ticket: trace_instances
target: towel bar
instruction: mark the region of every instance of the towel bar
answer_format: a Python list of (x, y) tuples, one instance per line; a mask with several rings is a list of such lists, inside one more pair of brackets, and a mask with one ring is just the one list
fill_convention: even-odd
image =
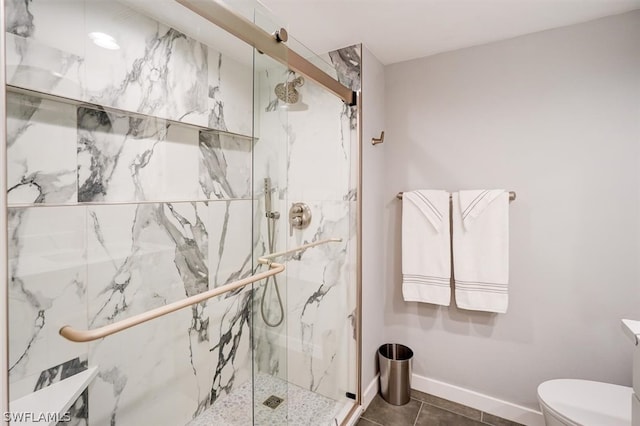
[[(516, 193), (513, 191), (509, 191), (509, 199), (510, 201), (514, 201), (516, 198)], [(396, 197), (399, 199), (402, 199), (403, 197), (403, 192), (399, 192)], [(451, 200), (451, 196), (450, 194), (450, 198)]]

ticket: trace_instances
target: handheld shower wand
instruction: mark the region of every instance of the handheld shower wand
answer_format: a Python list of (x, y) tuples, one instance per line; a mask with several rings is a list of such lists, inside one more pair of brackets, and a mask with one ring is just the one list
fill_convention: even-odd
[[(261, 316), (266, 325), (270, 327), (277, 327), (284, 321), (284, 309), (282, 299), (279, 290), (277, 280), (274, 275), (266, 278), (266, 280), (260, 304)], [(265, 215), (267, 219), (267, 230), (268, 248), (270, 253), (275, 252), (275, 221), (279, 219), (280, 213), (276, 211), (272, 211), (272, 194), (273, 190), (271, 186), (271, 179), (267, 177), (264, 181), (265, 207)], [(276, 322), (270, 322), (268, 316), (265, 312), (265, 301), (267, 292), (269, 288), (269, 282), (271, 278), (273, 281), (273, 285), (276, 294), (280, 313), (279, 318)]]

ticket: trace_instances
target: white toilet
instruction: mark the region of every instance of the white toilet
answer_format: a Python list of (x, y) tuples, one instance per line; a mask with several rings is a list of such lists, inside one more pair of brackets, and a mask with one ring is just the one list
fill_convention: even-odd
[(631, 409), (633, 394), (633, 388), (605, 383), (584, 380), (568, 379), (558, 379), (544, 382), (538, 388), (538, 398), (546, 426), (632, 426)]
[(584, 380), (568, 379), (560, 379), (547, 381), (538, 386), (538, 398), (545, 422), (547, 426), (572, 426), (576, 425), (589, 426), (640, 426), (640, 359), (640, 321), (626, 320), (622, 321), (622, 328), (635, 347), (634, 352), (632, 387), (628, 387), (605, 383)]

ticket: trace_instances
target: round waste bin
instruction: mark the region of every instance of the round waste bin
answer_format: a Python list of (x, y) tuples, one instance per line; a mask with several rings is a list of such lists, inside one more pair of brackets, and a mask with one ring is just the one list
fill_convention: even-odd
[(380, 393), (384, 400), (393, 405), (403, 405), (409, 402), (410, 398), (410, 384), (412, 365), (413, 352), (409, 347), (399, 344), (383, 344), (378, 350), (378, 358), (380, 373)]

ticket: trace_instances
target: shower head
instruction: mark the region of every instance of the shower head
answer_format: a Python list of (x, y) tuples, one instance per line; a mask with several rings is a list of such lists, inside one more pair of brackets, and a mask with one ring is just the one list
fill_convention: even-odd
[(290, 81), (285, 81), (287, 82), (277, 84), (274, 91), (278, 99), (288, 104), (294, 104), (298, 102), (300, 97), (299, 93), (296, 88), (304, 85), (304, 78), (300, 76)]

